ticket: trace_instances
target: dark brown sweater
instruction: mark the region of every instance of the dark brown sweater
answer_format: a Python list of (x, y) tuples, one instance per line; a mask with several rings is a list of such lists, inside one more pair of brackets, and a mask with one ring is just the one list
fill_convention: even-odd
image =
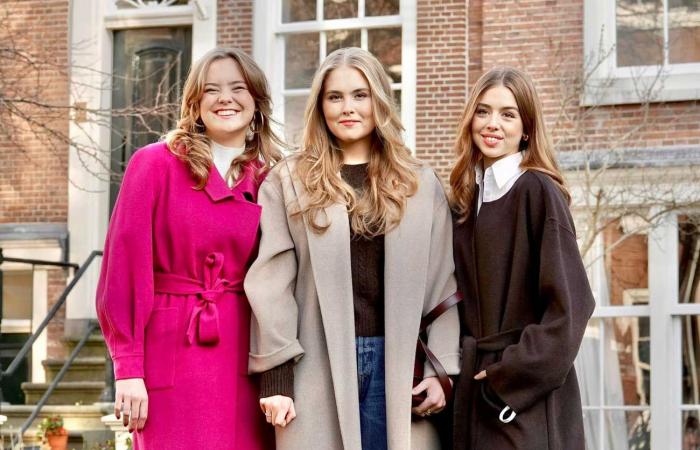
[[(581, 403), (573, 363), (595, 304), (577, 245), (573, 221), (565, 199), (550, 177), (530, 169), (519, 178), (508, 193), (497, 200), (483, 204), (478, 214), (473, 211), (465, 223), (454, 222), (454, 242), (456, 273), (459, 288), (466, 297), (462, 308), (463, 340), (463, 365), (455, 395), (455, 449), (521, 449), (584, 450)], [(512, 423), (500, 423), (499, 414), (506, 403), (518, 414)], [(472, 376), (484, 369), (488, 374), (485, 381), (475, 381)]]
[[(384, 336), (384, 236), (381, 235), (370, 239), (357, 235), (353, 231), (350, 242), (351, 268), (354, 308), (355, 332), (356, 336)], [(293, 398), (293, 385), (294, 377), (292, 360), (265, 372), (261, 376), (261, 398), (277, 395), (283, 395)], [(361, 195), (366, 185), (368, 164), (344, 165), (341, 169), (341, 178), (356, 190), (356, 194)]]

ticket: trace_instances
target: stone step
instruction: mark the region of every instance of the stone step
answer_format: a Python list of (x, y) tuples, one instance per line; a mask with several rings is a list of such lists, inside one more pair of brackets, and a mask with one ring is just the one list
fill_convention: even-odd
[[(104, 338), (101, 333), (92, 334), (88, 339), (85, 345), (81, 350), (79, 354), (80, 357), (109, 357)], [(67, 354), (70, 354), (79, 342), (79, 340), (63, 337), (62, 341), (67, 350)]]
[[(40, 448), (40, 442), (37, 438), (38, 425), (43, 418), (59, 413), (64, 419), (64, 426), (69, 433), (69, 450), (92, 450), (96, 444), (104, 442), (109, 439), (114, 439), (114, 434), (102, 423), (101, 418), (113, 412), (113, 403), (101, 403), (89, 405), (47, 405), (43, 407), (38, 417), (24, 435), (23, 440), (26, 449)], [(0, 407), (0, 412), (8, 418), (7, 422), (0, 429), (0, 434), (4, 439), (5, 445), (9, 444), (11, 434), (16, 432), (33, 411), (35, 405), (11, 405), (3, 403)]]
[[(94, 357), (77, 357), (72, 364), (62, 380), (62, 382), (79, 381), (105, 381), (106, 361), (105, 357), (96, 356)], [(48, 382), (52, 382), (66, 361), (62, 359), (49, 359), (42, 362)]]
[[(99, 401), (104, 389), (107, 384), (103, 381), (62, 381), (58, 385), (49, 398), (47, 404), (52, 405), (89, 405)], [(21, 387), (25, 394), (25, 404), (36, 404), (40, 399), (49, 387), (50, 383), (38, 383), (24, 382)]]

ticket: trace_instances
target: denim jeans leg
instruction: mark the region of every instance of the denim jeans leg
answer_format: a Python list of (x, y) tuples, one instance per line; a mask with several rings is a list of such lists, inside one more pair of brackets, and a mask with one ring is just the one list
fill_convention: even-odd
[(360, 400), (360, 415), (362, 450), (387, 450), (386, 402), (385, 389), (384, 346), (384, 337), (357, 337), (356, 342), (358, 369), (358, 376)]

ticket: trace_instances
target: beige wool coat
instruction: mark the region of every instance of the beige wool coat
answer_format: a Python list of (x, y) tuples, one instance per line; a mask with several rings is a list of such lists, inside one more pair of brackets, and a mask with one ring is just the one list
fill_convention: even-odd
[[(350, 254), (350, 230), (346, 206), (337, 204), (325, 209), (331, 226), (322, 234), (314, 234), (300, 216), (292, 216), (297, 200), (304, 202), (303, 187), (294, 178), (294, 156), (276, 165), (259, 188), (258, 202), (262, 206), (260, 247), (258, 257), (250, 268), (245, 281), (245, 290), (252, 309), (250, 373), (260, 373), (295, 358), (294, 383), (296, 418), (285, 428), (276, 428), (277, 450), (361, 450), (360, 424)], [(432, 169), (420, 168), (418, 192), (409, 199), (400, 225), (385, 235), (385, 363), (388, 446), (390, 450), (428, 450), (441, 448), (433, 425), (423, 420), (411, 421), (412, 376), (420, 318), (457, 289), (454, 274), (451, 219), (443, 188)], [(428, 330), (429, 346), (440, 360), (449, 374), (457, 374), (460, 366), (458, 310), (453, 308), (438, 319)], [(426, 376), (434, 372), (426, 367)]]

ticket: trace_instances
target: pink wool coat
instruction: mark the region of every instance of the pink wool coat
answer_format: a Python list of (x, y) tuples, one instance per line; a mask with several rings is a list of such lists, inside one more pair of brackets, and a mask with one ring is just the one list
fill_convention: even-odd
[(257, 387), (247, 375), (250, 311), (242, 286), (243, 279), (256, 248), (261, 207), (256, 204), (257, 186), (252, 165), (245, 169), (245, 178), (231, 190), (214, 167), (203, 190), (192, 189), (195, 183), (186, 165), (172, 154), (164, 143), (156, 143), (137, 151), (129, 163), (109, 226), (97, 295), (98, 317), (113, 360), (116, 379), (144, 378), (149, 398), (149, 414), (144, 430), (134, 434), (135, 450), (169, 449), (254, 450), (270, 448), (268, 431), (257, 403)]

